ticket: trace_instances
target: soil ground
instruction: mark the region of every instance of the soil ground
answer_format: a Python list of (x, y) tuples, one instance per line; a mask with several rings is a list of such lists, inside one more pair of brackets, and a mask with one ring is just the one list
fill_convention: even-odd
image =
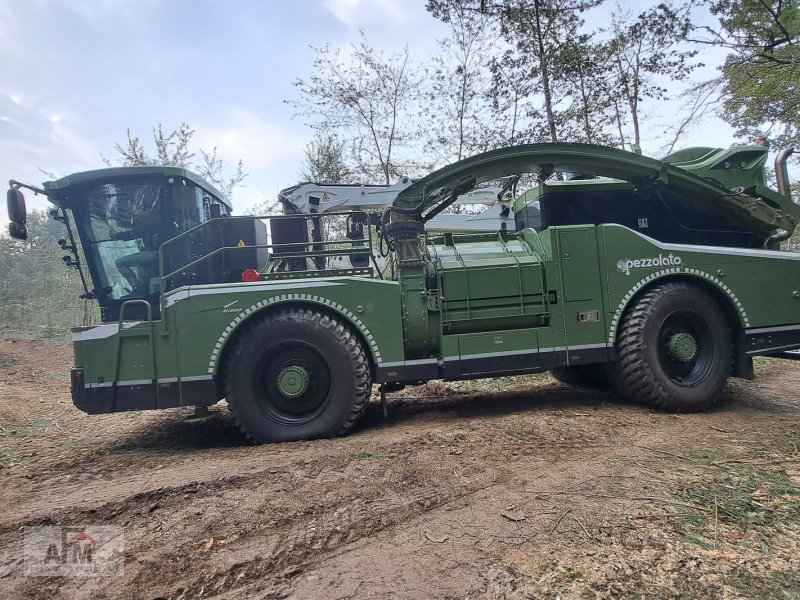
[[(254, 447), (245, 444), (224, 403), (212, 408), (218, 417), (201, 424), (186, 423), (187, 410), (88, 416), (73, 408), (69, 396), (69, 346), (0, 339), (0, 598), (69, 598), (547, 598), (800, 598), (800, 365), (789, 361), (759, 361), (756, 381), (731, 381), (721, 407), (707, 414), (673, 415), (621, 402), (612, 395), (570, 388), (546, 376), (411, 388), (390, 397), (387, 421), (376, 398), (356, 431), (345, 438)], [(22, 558), (24, 525), (114, 524), (125, 528), (124, 573), (113, 578), (25, 577)]]

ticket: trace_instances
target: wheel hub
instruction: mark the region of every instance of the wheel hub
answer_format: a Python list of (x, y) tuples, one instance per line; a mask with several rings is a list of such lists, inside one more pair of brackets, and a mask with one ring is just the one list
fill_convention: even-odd
[(296, 398), (302, 396), (308, 389), (310, 381), (310, 375), (304, 367), (297, 365), (293, 365), (285, 368), (278, 374), (277, 381), (278, 390), (286, 397), (291, 398)]
[(681, 362), (691, 362), (697, 355), (697, 343), (694, 337), (688, 333), (683, 332), (673, 334), (668, 341), (668, 353), (671, 359)]

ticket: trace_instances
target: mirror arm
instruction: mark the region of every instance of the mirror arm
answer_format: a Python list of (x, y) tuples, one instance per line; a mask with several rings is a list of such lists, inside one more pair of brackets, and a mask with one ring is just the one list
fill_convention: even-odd
[(13, 180), (9, 180), (9, 186), (13, 189), (25, 188), (30, 190), (37, 194), (42, 194), (46, 196), (48, 195), (44, 189), (17, 181), (12, 179)]

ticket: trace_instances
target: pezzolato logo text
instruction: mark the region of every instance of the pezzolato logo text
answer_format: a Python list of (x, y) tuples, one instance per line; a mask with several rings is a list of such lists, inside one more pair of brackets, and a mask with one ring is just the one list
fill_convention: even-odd
[(665, 257), (661, 252), (658, 256), (632, 259), (624, 258), (617, 261), (617, 270), (630, 276), (631, 270), (678, 266), (682, 266), (683, 262), (681, 257), (671, 253)]

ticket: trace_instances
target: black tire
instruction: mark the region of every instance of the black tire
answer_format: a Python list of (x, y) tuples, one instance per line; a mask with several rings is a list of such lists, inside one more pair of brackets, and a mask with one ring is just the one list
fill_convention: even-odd
[(605, 364), (585, 364), (559, 367), (551, 369), (550, 373), (557, 380), (568, 385), (594, 390), (608, 390), (611, 386), (611, 382)]
[(668, 283), (649, 290), (627, 309), (622, 319), (617, 343), (618, 360), (610, 365), (609, 372), (615, 388), (627, 398), (664, 410), (679, 412), (690, 412), (708, 409), (717, 403), (732, 366), (732, 338), (730, 329), (721, 308), (713, 298), (703, 290), (687, 283)]
[(226, 359), (226, 382), (227, 400), (243, 433), (254, 443), (278, 442), (343, 435), (350, 430), (363, 415), (371, 394), (371, 376), (367, 355), (358, 337), (334, 318), (314, 310), (290, 309), (271, 315), (252, 324), (235, 340), (232, 352)]

